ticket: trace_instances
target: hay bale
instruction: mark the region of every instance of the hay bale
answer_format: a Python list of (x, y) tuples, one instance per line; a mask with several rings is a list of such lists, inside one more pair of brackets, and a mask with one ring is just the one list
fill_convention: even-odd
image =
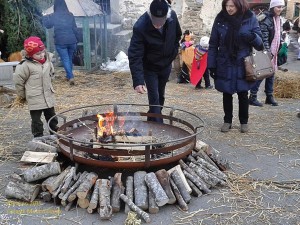
[(300, 73), (298, 72), (289, 72), (291, 71), (285, 72), (281, 71), (277, 71), (275, 76), (274, 85), (274, 96), (278, 98), (287, 98), (300, 99)]

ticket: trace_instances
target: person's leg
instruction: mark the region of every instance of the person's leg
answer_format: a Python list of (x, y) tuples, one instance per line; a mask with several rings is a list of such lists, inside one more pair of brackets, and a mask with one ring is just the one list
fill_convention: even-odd
[(236, 94), (238, 94), (239, 106), (239, 118), (241, 126), (241, 132), (244, 133), (248, 132), (248, 125), (249, 111), (249, 107), (248, 92), (240, 92)]
[[(51, 117), (56, 116), (54, 107), (50, 108), (48, 108), (43, 110), (44, 116), (47, 122), (48, 123)], [(52, 119), (49, 124), (50, 129), (56, 132), (58, 129), (58, 125), (57, 127), (58, 121), (57, 117), (56, 117), (52, 118)], [(50, 130), (50, 134), (54, 134), (51, 132)]]
[(43, 129), (43, 123), (41, 119), (42, 111), (44, 110), (30, 110), (31, 122), (31, 130), (34, 137), (39, 137), (43, 136), (44, 127)]
[(265, 103), (268, 104), (272, 105), (273, 106), (278, 106), (278, 104), (275, 100), (273, 96), (273, 91), (274, 79), (274, 75), (268, 78), (266, 78), (265, 83), (265, 87), (266, 99)]
[(206, 69), (203, 76), (204, 78), (205, 83), (205, 87), (206, 89), (210, 89), (214, 87), (211, 86), (210, 80), (209, 73), (208, 69)]
[(165, 90), (166, 84), (169, 78), (171, 71), (171, 66), (169, 66), (169, 67), (160, 72), (158, 76), (158, 87), (159, 99), (159, 103), (162, 107), (164, 105), (165, 99)]
[(261, 85), (262, 80), (259, 80), (258, 82), (257, 80), (254, 86), (250, 91), (249, 102), (249, 104), (254, 106), (258, 106), (262, 107), (263, 105), (262, 103), (257, 100), (257, 94), (259, 89), (260, 83)]
[(231, 129), (233, 114), (233, 100), (232, 95), (227, 93), (223, 93), (223, 103), (224, 117), (224, 123), (221, 128), (221, 132), (228, 132), (230, 128)]
[(69, 80), (73, 78), (74, 78), (71, 65), (72, 64), (72, 60), (70, 63), (70, 59), (68, 51), (67, 45), (56, 45), (56, 49), (59, 55), (64, 68), (66, 72), (66, 78)]

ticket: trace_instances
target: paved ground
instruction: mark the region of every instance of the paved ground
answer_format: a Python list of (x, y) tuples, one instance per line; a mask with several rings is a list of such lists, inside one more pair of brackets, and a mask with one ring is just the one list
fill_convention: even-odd
[[(186, 213), (182, 212), (174, 205), (162, 207), (157, 215), (150, 215), (153, 224), (208, 224), (252, 224), (293, 225), (300, 224), (299, 195), (300, 177), (299, 173), (300, 161), (300, 119), (295, 116), (300, 109), (300, 99), (278, 99), (279, 106), (250, 107), (250, 131), (247, 135), (239, 133), (239, 123), (237, 117), (237, 97), (234, 98), (234, 114), (233, 129), (225, 134), (219, 131), (223, 121), (222, 102), (222, 95), (215, 90), (195, 90), (190, 84), (176, 84), (176, 80), (172, 79), (167, 85), (166, 98), (166, 105), (184, 109), (201, 117), (207, 123), (204, 132), (197, 138), (202, 140), (219, 150), (221, 155), (230, 162), (231, 168), (229, 172), (228, 186), (214, 189), (212, 193), (198, 198), (193, 198)], [(27, 106), (20, 108), (0, 108), (0, 124), (1, 128), (0, 141), (0, 224), (28, 224), (32, 225), (49, 224), (57, 225), (66, 224), (111, 224), (115, 225), (124, 224), (126, 216), (123, 212), (115, 214), (110, 221), (100, 221), (98, 214), (88, 214), (82, 209), (77, 209), (67, 212), (62, 208), (51, 203), (44, 203), (37, 201), (32, 204), (26, 204), (6, 200), (3, 195), (4, 189), (7, 182), (6, 177), (14, 171), (24, 166), (19, 161), (23, 152), (27, 149), (26, 144), (32, 137), (30, 131), (30, 123)], [(54, 83), (57, 93), (57, 105), (56, 110), (59, 112), (77, 106), (110, 103), (147, 103), (146, 95), (136, 95), (132, 90), (130, 75), (126, 73), (107, 73), (85, 74), (76, 72), (76, 86), (70, 87), (63, 79), (64, 75), (60, 73)], [(289, 55), (289, 61), (286, 67), (289, 71), (294, 71), (300, 75), (300, 61), (295, 61), (296, 49), (291, 49)], [(264, 93), (261, 89), (259, 99), (264, 100)], [(99, 172), (98, 168), (89, 168)]]

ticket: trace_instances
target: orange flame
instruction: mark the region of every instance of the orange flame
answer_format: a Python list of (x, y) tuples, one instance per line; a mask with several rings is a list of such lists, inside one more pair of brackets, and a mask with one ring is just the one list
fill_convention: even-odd
[(114, 125), (115, 127), (115, 122), (117, 119), (118, 123), (119, 129), (122, 128), (125, 123), (125, 118), (123, 117), (119, 117), (115, 116), (114, 112), (109, 112), (105, 114), (105, 117), (99, 114), (97, 114), (98, 122), (98, 134), (101, 138), (102, 137), (105, 135), (111, 135), (115, 134)]

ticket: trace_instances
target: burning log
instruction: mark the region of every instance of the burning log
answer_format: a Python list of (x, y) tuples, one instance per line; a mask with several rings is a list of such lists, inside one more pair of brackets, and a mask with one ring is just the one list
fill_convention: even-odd
[(37, 184), (35, 185), (27, 183), (22, 180), (18, 180), (17, 179), (9, 181), (5, 189), (5, 194), (6, 198), (13, 198), (21, 200), (28, 202), (33, 202), (36, 197), (38, 196), (40, 189), (40, 185)]
[(87, 210), (89, 213), (93, 213), (94, 209), (96, 209), (98, 204), (99, 198), (99, 185), (100, 179), (97, 179), (95, 185), (94, 184), (94, 189), (90, 200), (89, 205), (87, 209)]
[[(126, 180), (126, 195), (132, 202), (133, 200), (133, 192), (134, 194), (133, 185), (133, 178), (132, 176), (128, 176)], [(126, 203), (125, 205), (125, 213), (127, 214), (130, 210), (129, 206)]]
[(147, 210), (148, 208), (148, 194), (147, 187), (145, 181), (145, 177), (147, 173), (144, 171), (138, 171), (134, 173), (134, 202), (136, 206), (144, 210)]
[(53, 175), (59, 174), (61, 173), (61, 169), (59, 164), (58, 162), (54, 162), (52, 163), (47, 164), (40, 166), (34, 167), (25, 171), (24, 170), (23, 176), (25, 181), (27, 182), (31, 182), (36, 181), (41, 179), (46, 178)]
[(178, 188), (172, 179), (170, 179), (170, 183), (172, 188), (177, 200), (177, 202), (179, 206), (183, 211), (187, 211), (188, 210), (188, 206), (181, 195), (179, 190)]
[(180, 165), (178, 165), (168, 170), (169, 175), (170, 174), (175, 170), (178, 172), (181, 178), (188, 193), (191, 193), (192, 191), (188, 184), (184, 175), (181, 169)]
[[(120, 197), (130, 208), (130, 209), (138, 214), (138, 216), (142, 217), (146, 223), (150, 223), (151, 221), (150, 217), (149, 216), (146, 212), (141, 209), (129, 199), (126, 195), (122, 194), (121, 193)], [(141, 170), (140, 172), (142, 172)]]
[(155, 198), (152, 192), (151, 191), (150, 189), (148, 193), (149, 199), (149, 208), (148, 210), (150, 214), (154, 214), (158, 213), (159, 209), (159, 208), (155, 200)]
[[(85, 170), (80, 176), (73, 186), (71, 186), (61, 199), (63, 201), (69, 200), (67, 201), (71, 202), (74, 201), (76, 197), (76, 191), (75, 193), (73, 192), (77, 190), (77, 189), (82, 182), (84, 180), (88, 173)], [(72, 195), (74, 193), (74, 194), (75, 195), (71, 197), (71, 193)]]
[(170, 176), (166, 170), (165, 169), (161, 169), (161, 170), (155, 172), (155, 174), (158, 180), (163, 188), (169, 199), (168, 205), (169, 204), (174, 204), (176, 202), (176, 198), (172, 190), (170, 183)]
[(120, 194), (124, 194), (124, 190), (125, 188), (121, 180), (122, 173), (117, 173), (114, 175), (112, 188), (111, 201), (112, 211), (113, 213), (121, 211), (120, 210), (121, 205), (120, 198)]
[(225, 171), (229, 169), (230, 168), (229, 163), (227, 160), (220, 156), (218, 151), (212, 147), (210, 145), (207, 150), (204, 151), (209, 157), (218, 167), (221, 171)]
[(202, 196), (202, 192), (201, 191), (193, 182), (188, 179), (187, 180), (187, 181), (192, 190), (192, 194), (197, 197), (198, 197)]
[(79, 186), (77, 190), (76, 194), (79, 199), (85, 199), (89, 191), (95, 183), (98, 177), (98, 175), (92, 172), (88, 174), (87, 174), (86, 178), (83, 181)]
[(169, 201), (169, 199), (161, 185), (158, 180), (155, 174), (156, 173), (151, 172), (145, 175), (145, 181), (148, 187), (153, 194), (155, 201), (158, 206), (162, 206), (168, 203)]
[(187, 190), (186, 189), (186, 188), (177, 170), (174, 170), (171, 174), (171, 180), (173, 180), (179, 190), (181, 195), (186, 203), (189, 203), (191, 199), (191, 197)]
[(110, 204), (110, 191), (111, 187), (110, 185), (110, 181), (106, 179), (100, 179), (99, 184), (99, 210), (100, 218), (103, 219), (110, 219), (112, 215), (112, 208)]

